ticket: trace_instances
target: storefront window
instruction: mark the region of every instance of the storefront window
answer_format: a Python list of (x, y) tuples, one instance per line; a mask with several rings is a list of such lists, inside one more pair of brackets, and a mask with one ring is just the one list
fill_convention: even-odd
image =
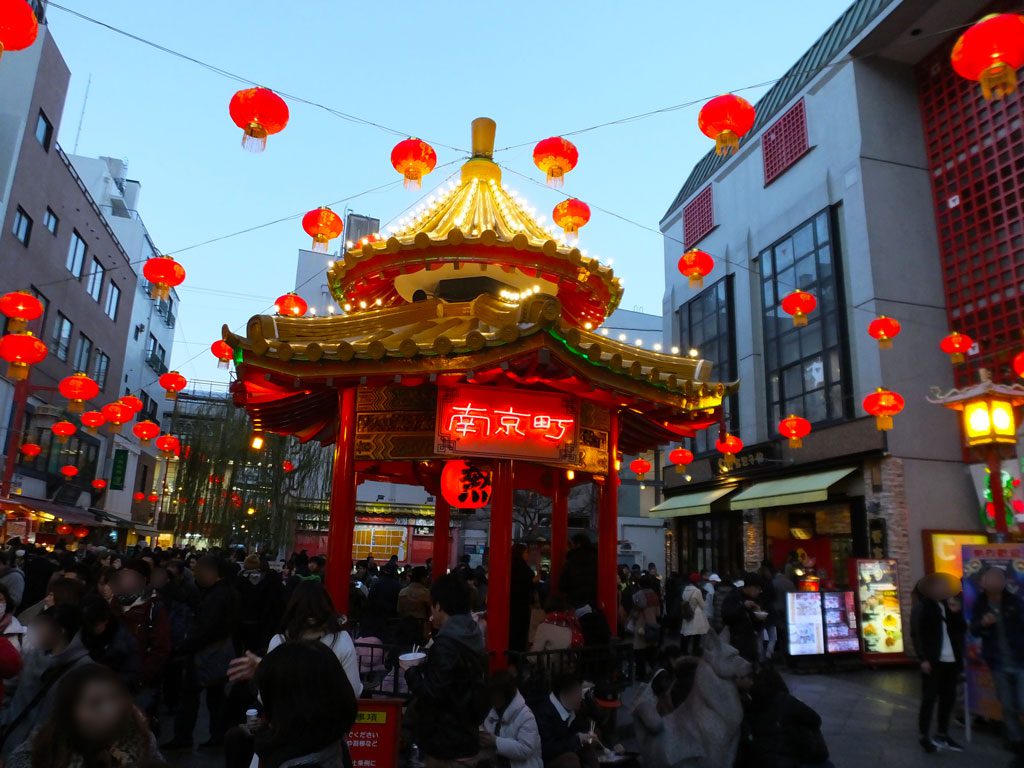
[[(732, 275), (728, 275), (707, 288), (679, 309), (678, 314), (680, 325), (680, 342), (684, 354), (691, 349), (696, 350), (699, 356), (713, 363), (716, 379), (723, 381), (735, 380), (735, 347), (734, 343)], [(698, 454), (713, 451), (718, 429), (701, 430), (694, 439), (692, 450)], [(733, 430), (732, 414), (736, 412), (733, 396), (723, 403), (726, 424)]]
[[(839, 420), (851, 416), (851, 401), (849, 395), (846, 336), (843, 330), (842, 301), (838, 264), (838, 247), (831, 209), (826, 209), (762, 252), (759, 257), (761, 272), (768, 414), (769, 428), (774, 431), (776, 423), (791, 412), (817, 423)], [(796, 288), (812, 293), (819, 302), (805, 327), (794, 327), (792, 318), (781, 310), (780, 302)]]

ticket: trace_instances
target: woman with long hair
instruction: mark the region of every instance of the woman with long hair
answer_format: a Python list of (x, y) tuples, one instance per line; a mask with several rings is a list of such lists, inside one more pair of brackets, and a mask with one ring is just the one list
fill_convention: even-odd
[(158, 747), (146, 720), (134, 706), (131, 695), (118, 675), (106, 666), (90, 664), (73, 670), (66, 675), (59, 685), (51, 714), (38, 730), (12, 753), (6, 764), (6, 768), (64, 768), (102, 766), (106, 768), (129, 768), (163, 762)]
[(288, 766), (315, 765), (321, 768), (345, 768), (351, 764), (344, 740), (355, 722), (357, 707), (355, 695), (338, 659), (324, 643), (313, 641), (285, 642), (265, 656), (257, 670), (256, 679), (263, 707), (263, 725), (255, 734), (256, 765), (260, 768), (284, 768)]

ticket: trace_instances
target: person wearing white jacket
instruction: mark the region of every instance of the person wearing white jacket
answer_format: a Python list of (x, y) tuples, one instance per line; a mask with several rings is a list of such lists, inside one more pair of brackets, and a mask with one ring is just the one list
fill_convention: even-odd
[(508, 672), (499, 671), (492, 675), (489, 687), (493, 706), (483, 723), (480, 735), (480, 740), (483, 756), (508, 762), (509, 768), (543, 768), (540, 734), (535, 718)]
[(683, 611), (683, 620), (681, 624), (681, 648), (685, 654), (695, 655), (701, 640), (710, 629), (710, 625), (707, 614), (707, 608), (703, 592), (699, 587), (700, 575), (695, 573), (690, 576), (689, 583), (683, 591), (680, 601), (684, 604)]

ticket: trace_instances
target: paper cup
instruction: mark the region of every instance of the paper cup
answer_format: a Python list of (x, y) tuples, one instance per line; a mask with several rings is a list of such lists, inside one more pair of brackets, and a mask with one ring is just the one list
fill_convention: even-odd
[(404, 670), (422, 664), (426, 659), (426, 653), (420, 652), (412, 652), (410, 653), (401, 654), (398, 659), (400, 668)]

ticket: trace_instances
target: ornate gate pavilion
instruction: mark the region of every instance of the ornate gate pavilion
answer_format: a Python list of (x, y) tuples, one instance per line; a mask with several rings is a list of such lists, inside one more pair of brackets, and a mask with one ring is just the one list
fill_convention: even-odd
[(713, 381), (710, 362), (648, 350), (609, 338), (596, 330), (620, 301), (623, 287), (610, 269), (545, 228), (501, 184), (501, 169), (492, 159), (495, 123), (486, 117), (473, 121), (473, 155), (461, 169), (461, 181), (432, 201), (390, 238), (370, 238), (354, 245), (327, 271), (330, 288), (345, 315), (313, 317), (254, 316), (241, 337), (224, 328), (223, 338), (235, 351), (234, 401), (252, 417), (254, 429), (334, 445), (327, 586), (341, 612), (347, 609), (357, 484), (366, 479), (424, 486), (436, 499), (434, 562), (447, 562), (450, 510), (440, 491), (440, 474), (449, 460), (467, 459), (491, 474), (487, 645), (500, 665), (508, 646), (508, 605), (514, 488), (533, 489), (552, 496), (552, 579), (557, 579), (567, 548), (568, 492), (571, 485), (592, 482), (601, 487), (598, 520), (599, 601), (613, 631), (617, 621), (617, 493), (619, 458), (655, 449), (719, 422), (722, 399), (734, 386)]

